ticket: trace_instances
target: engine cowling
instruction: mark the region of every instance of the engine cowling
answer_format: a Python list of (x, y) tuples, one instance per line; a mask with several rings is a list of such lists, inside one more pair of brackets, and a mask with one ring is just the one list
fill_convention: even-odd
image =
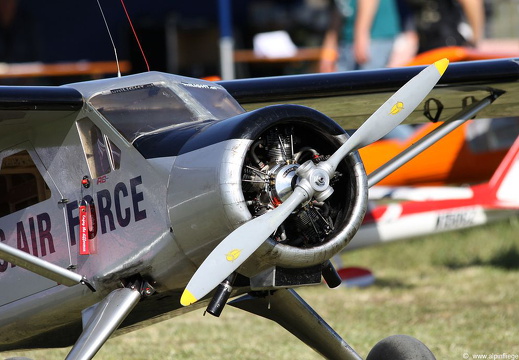
[[(168, 195), (169, 212), (175, 241), (194, 265), (199, 265), (216, 245), (231, 232), (245, 222), (274, 208), (290, 195), (297, 181), (296, 169), (306, 160), (317, 162), (324, 160), (336, 150), (348, 137), (344, 130), (332, 120), (323, 114), (310, 108), (294, 105), (276, 105), (241, 114), (225, 120), (192, 124), (153, 136), (153, 145), (157, 148), (170, 148), (169, 153), (162, 156), (175, 156), (170, 176)], [(332, 182), (335, 191), (330, 198), (323, 202), (311, 201), (296, 210), (238, 271), (243, 275), (252, 276), (265, 269), (273, 266), (287, 268), (306, 268), (322, 264), (345, 247), (359, 228), (365, 213), (367, 204), (367, 178), (359, 155), (355, 152), (348, 156), (342, 161)]]

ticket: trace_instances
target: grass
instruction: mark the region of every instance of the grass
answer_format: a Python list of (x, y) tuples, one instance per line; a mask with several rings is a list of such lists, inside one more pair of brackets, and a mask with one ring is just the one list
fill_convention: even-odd
[[(463, 359), (463, 354), (519, 354), (517, 335), (519, 328), (519, 221), (512, 221), (474, 229), (427, 237), (343, 253), (344, 264), (369, 267), (377, 278), (375, 285), (361, 289), (327, 289), (324, 285), (299, 289), (299, 293), (360, 355), (365, 356), (377, 341), (392, 334), (407, 334), (417, 337), (429, 346), (438, 359)], [(242, 359), (320, 359), (319, 356), (277, 325), (267, 320), (254, 317), (228, 306), (219, 319), (203, 315), (201, 310), (134, 332), (109, 340), (97, 355), (96, 359)], [(69, 349), (0, 353), (0, 359), (15, 356), (25, 356), (39, 360), (64, 359)]]

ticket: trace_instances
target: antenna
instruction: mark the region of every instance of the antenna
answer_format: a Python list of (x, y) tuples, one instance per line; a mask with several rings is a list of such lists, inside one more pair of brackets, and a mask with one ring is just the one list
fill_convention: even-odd
[(126, 15), (133, 33), (140, 50), (147, 68), (147, 71), (150, 71), (150, 68), (147, 59), (140, 42), (132, 22), (130, 17), (127, 11), (125, 4), (123, 0), (121, 0), (121, 3)]
[(106, 19), (101, 5), (99, 0), (97, 0), (97, 3), (99, 7), (101, 13), (107, 30), (113, 47), (116, 61), (118, 77), (121, 77), (121, 73), (120, 68), (117, 51), (114, 41), (112, 36)]

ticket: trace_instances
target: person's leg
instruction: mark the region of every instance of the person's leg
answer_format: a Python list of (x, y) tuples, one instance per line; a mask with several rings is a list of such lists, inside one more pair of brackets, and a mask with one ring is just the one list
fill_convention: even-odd
[(377, 69), (386, 67), (389, 61), (394, 43), (394, 39), (390, 38), (391, 39), (372, 39), (370, 47), (370, 60), (367, 62), (358, 66), (359, 71), (360, 70)]

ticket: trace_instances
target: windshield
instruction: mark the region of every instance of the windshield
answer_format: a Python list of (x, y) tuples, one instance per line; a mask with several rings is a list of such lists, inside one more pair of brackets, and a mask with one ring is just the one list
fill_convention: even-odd
[(130, 142), (142, 135), (157, 132), (189, 122), (209, 120), (222, 120), (245, 112), (238, 103), (221, 87), (215, 84), (191, 79), (172, 77), (177, 81), (144, 84), (109, 90), (94, 96), (90, 99), (90, 103)]

